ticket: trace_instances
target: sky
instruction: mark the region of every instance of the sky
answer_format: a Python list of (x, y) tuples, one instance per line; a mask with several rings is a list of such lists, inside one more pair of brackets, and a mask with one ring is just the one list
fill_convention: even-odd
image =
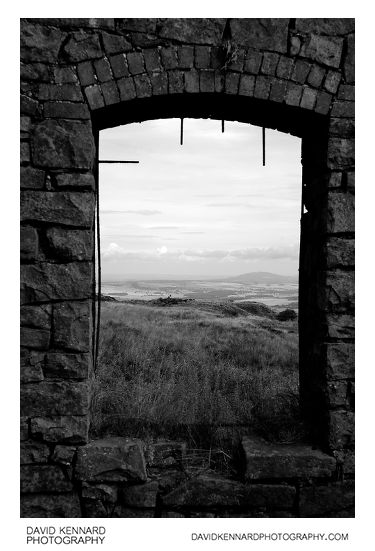
[(102, 272), (104, 281), (140, 277), (170, 277), (183, 278), (228, 276), (257, 271), (265, 271), (288, 275), (297, 275), (300, 225), (301, 180), (301, 140), (293, 136), (266, 129), (266, 167), (262, 166), (262, 132), (260, 127), (229, 121), (225, 121), (225, 132), (221, 133), (221, 121), (206, 119), (184, 119), (184, 145), (180, 145), (180, 120), (175, 118), (130, 124), (100, 131), (100, 159), (138, 160), (139, 164), (101, 164), (99, 177), (100, 187), (100, 213)]

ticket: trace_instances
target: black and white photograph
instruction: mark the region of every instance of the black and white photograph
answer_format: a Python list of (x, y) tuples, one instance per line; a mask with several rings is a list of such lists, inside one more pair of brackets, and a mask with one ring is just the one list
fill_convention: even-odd
[[(20, 517), (24, 519), (84, 519), (87, 527), (92, 519), (142, 519), (145, 531), (151, 519), (208, 519), (237, 519), (280, 519), (289, 531), (293, 519), (355, 519), (354, 402), (354, 162), (355, 18), (36, 18), (20, 19), (21, 135), (20, 249), (21, 257), (21, 388)], [(83, 531), (67, 535), (73, 545), (102, 535)], [(59, 543), (57, 533), (43, 536), (30, 530), (28, 543), (48, 543), (31, 538), (50, 537), (50, 545)]]

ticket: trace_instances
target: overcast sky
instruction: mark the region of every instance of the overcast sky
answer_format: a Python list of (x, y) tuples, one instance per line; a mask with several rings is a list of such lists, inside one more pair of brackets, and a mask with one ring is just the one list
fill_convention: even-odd
[(261, 128), (236, 122), (225, 122), (225, 133), (221, 134), (221, 121), (184, 119), (184, 146), (179, 145), (180, 119), (167, 119), (127, 125), (100, 131), (100, 159), (140, 160), (138, 165), (100, 165), (100, 188), (102, 271), (104, 281), (137, 275), (190, 277), (232, 275), (255, 271), (267, 271), (283, 274), (297, 275), (301, 189), (300, 138), (266, 129), (266, 167), (262, 166)]

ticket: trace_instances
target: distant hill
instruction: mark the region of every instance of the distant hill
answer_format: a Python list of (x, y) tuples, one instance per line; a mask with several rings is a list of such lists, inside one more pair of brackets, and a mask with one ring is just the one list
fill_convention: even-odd
[(239, 283), (248, 284), (267, 284), (294, 283), (298, 282), (298, 276), (288, 276), (266, 272), (250, 272), (252, 273), (239, 274), (241, 275), (225, 278), (225, 281), (235, 282)]

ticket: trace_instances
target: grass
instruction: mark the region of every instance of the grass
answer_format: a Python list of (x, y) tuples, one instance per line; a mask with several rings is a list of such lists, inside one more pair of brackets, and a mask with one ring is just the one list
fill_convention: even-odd
[(302, 435), (298, 407), (298, 338), (296, 321), (279, 322), (266, 312), (267, 316), (254, 315), (252, 305), (194, 301), (188, 304), (164, 307), (149, 304), (119, 303), (103, 303), (98, 367), (94, 387), (91, 433), (95, 436), (111, 434), (145, 437), (157, 436), (187, 438), (193, 448), (210, 448), (236, 439), (245, 432), (255, 433), (274, 441), (294, 441)]

